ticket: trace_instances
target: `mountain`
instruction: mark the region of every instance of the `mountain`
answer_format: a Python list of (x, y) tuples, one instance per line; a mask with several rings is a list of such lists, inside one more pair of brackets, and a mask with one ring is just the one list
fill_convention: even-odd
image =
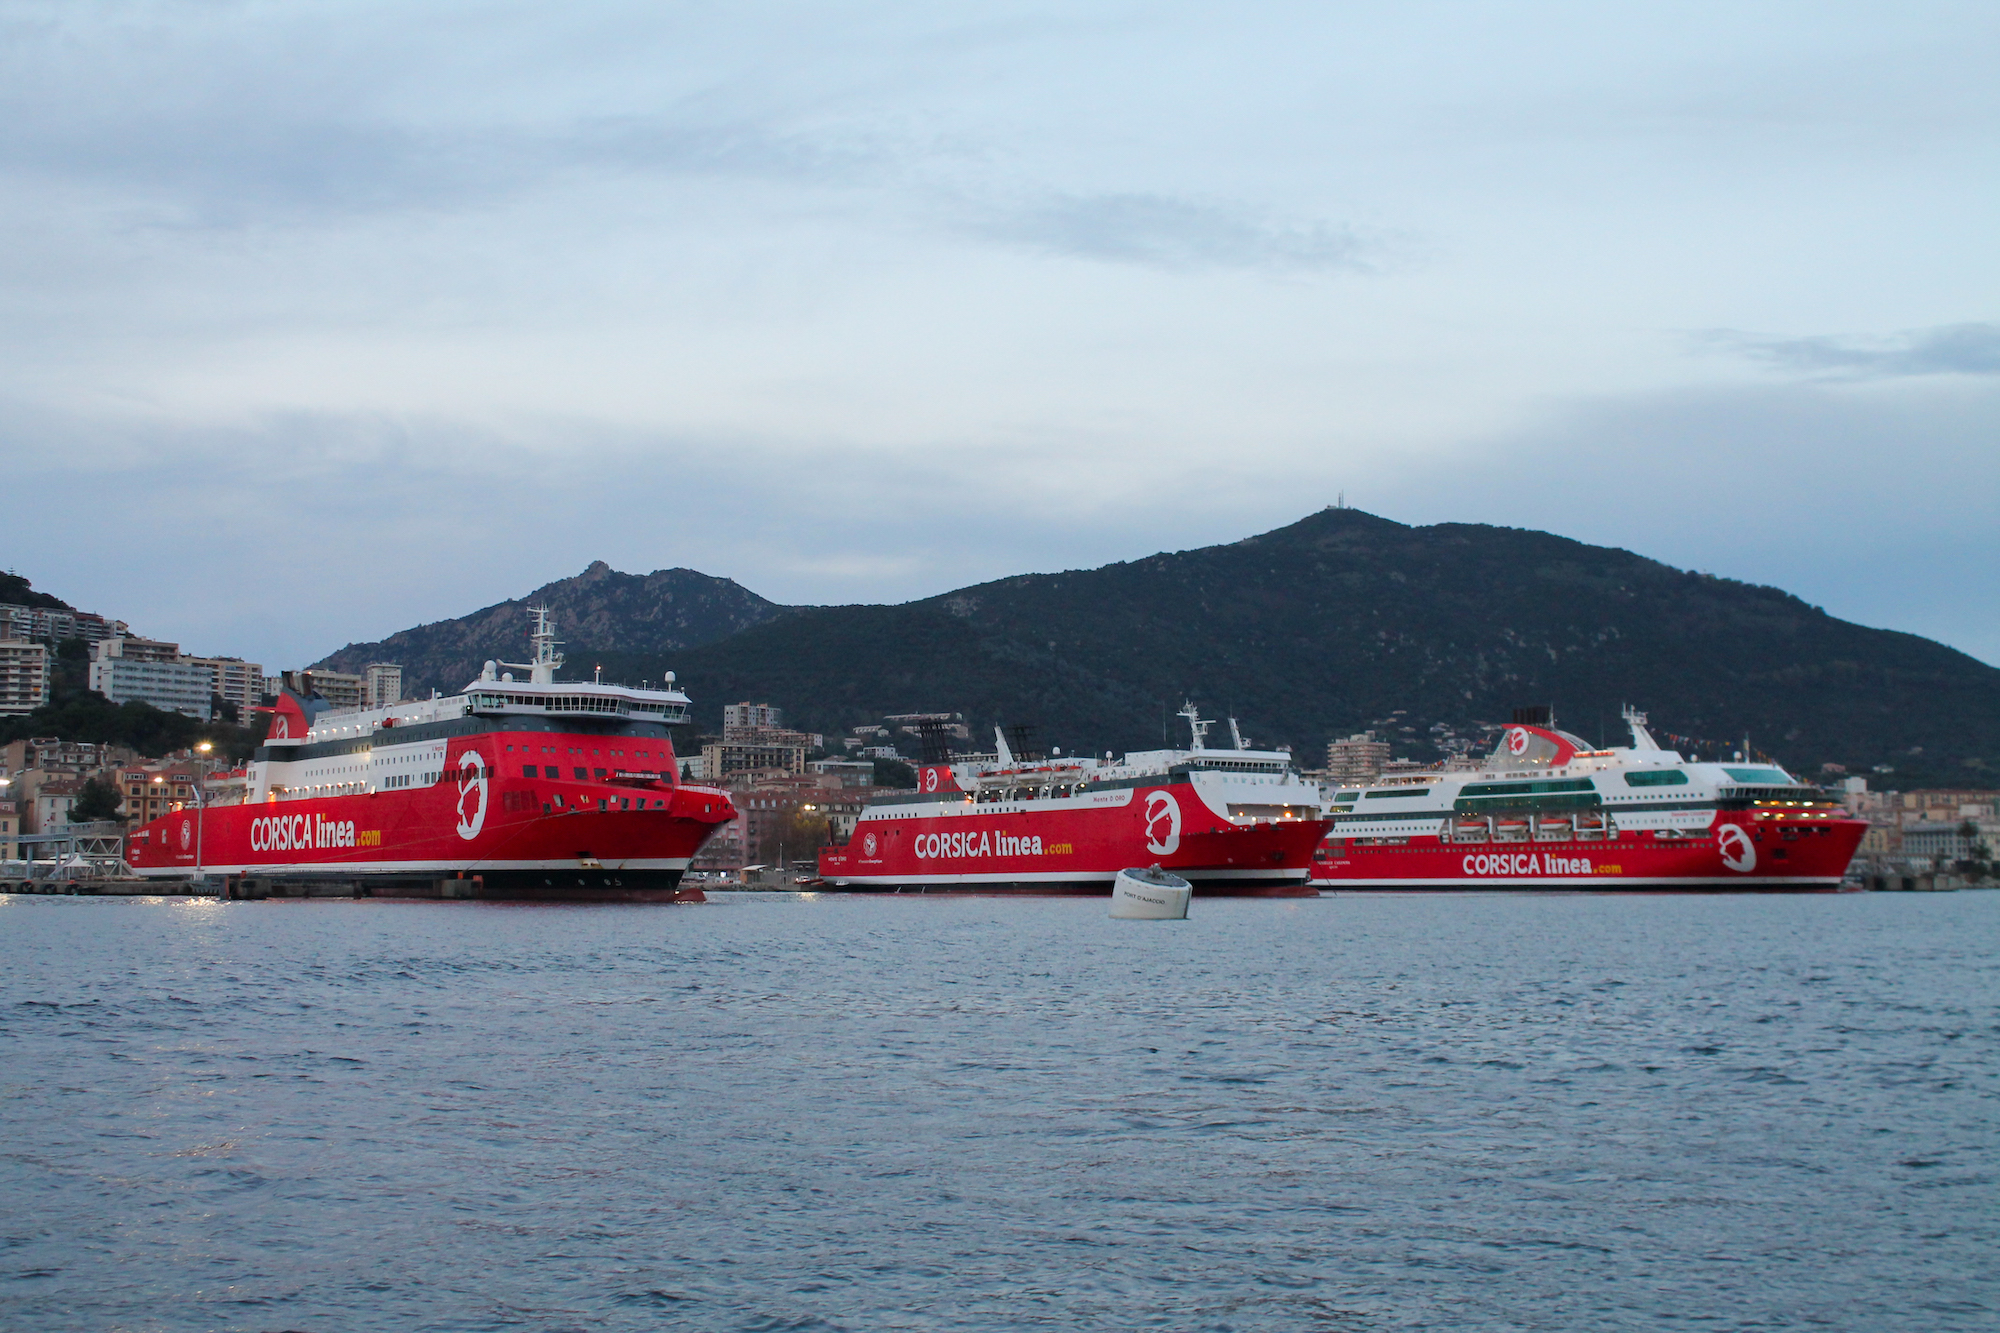
[(501, 602), (462, 617), (403, 630), (379, 642), (350, 644), (314, 664), (314, 668), (359, 673), (370, 662), (397, 662), (404, 667), (404, 690), (414, 697), (435, 689), (452, 694), (476, 677), (486, 659), (527, 660), (531, 604), (550, 606), (569, 661), (569, 674), (586, 677), (599, 654), (671, 655), (736, 633), (769, 620), (786, 610), (728, 580), (677, 567), (640, 576), (618, 572), (598, 560), (577, 576), (547, 584), (522, 598)]
[[(1352, 509), (1330, 509), (1259, 537), (1081, 571), (1012, 577), (901, 605), (804, 608), (759, 616), (688, 649), (601, 653), (607, 678), (656, 679), (670, 667), (695, 700), (697, 721), (712, 730), (724, 702), (751, 699), (784, 705), (792, 724), (832, 733), (900, 711), (962, 710), (984, 739), (995, 722), (1037, 722), (1045, 740), (1072, 750), (1123, 750), (1182, 735), (1170, 714), (1189, 696), (1211, 714), (1233, 714), (1257, 744), (1287, 743), (1314, 764), (1328, 740), (1375, 724), (1413, 758), (1433, 758), (1432, 725), (1474, 735), (1480, 723), (1505, 722), (1513, 705), (1553, 702), (1559, 724), (1592, 739), (1622, 744), (1621, 703), (1648, 709), (1656, 731), (1753, 745), (1808, 773), (1834, 761), (1857, 773), (1885, 763), (1897, 771), (1877, 784), (1991, 786), (2000, 778), (2000, 670), (1928, 639), (1845, 623), (1783, 591), (1680, 570), (1635, 554), (1530, 531), (1456, 523), (1414, 528)], [(511, 621), (458, 659), (468, 664), (523, 632)]]

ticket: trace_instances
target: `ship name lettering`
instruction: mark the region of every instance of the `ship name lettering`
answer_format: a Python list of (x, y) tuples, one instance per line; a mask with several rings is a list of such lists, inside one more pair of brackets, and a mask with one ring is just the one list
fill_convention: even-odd
[(986, 831), (921, 834), (914, 841), (914, 852), (921, 859), (943, 859), (981, 857), (996, 855), (1008, 856), (1045, 855), (1042, 839), (1037, 835), (1017, 836)]
[(1588, 857), (1569, 857), (1531, 853), (1507, 854), (1471, 854), (1463, 858), (1462, 873), (1469, 875), (1591, 874), (1596, 872)]
[[(301, 814), (253, 819), (249, 824), (249, 839), (252, 850), (261, 852), (314, 850), (324, 848), (357, 846), (355, 827), (352, 821), (328, 820), (318, 815)], [(379, 832), (373, 836), (379, 844)]]

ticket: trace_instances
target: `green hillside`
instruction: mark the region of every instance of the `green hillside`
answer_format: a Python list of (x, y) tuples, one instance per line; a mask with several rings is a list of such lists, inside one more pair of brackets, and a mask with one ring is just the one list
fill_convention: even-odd
[(1330, 509), (1261, 537), (1082, 571), (1014, 577), (903, 605), (795, 609), (717, 641), (675, 653), (600, 653), (608, 677), (656, 679), (671, 667), (697, 702), (697, 720), (712, 727), (723, 703), (747, 698), (782, 704), (797, 725), (834, 732), (899, 711), (960, 710), (987, 736), (994, 721), (1039, 723), (1046, 739), (1069, 750), (1116, 750), (1159, 743), (1163, 719), (1188, 695), (1211, 713), (1233, 713), (1257, 744), (1288, 743), (1312, 761), (1329, 739), (1378, 723), (1411, 758), (1432, 758), (1431, 724), (1466, 733), (1524, 703), (1553, 702), (1561, 726), (1617, 743), (1621, 702), (1649, 710), (1656, 730), (1751, 743), (1808, 772), (1831, 760), (1859, 772), (1887, 763), (1896, 773), (1879, 784), (1991, 786), (2000, 775), (2000, 670), (1924, 638), (1844, 623), (1782, 591), (1674, 569), (1634, 554), (1531, 531), (1453, 524), (1413, 528), (1354, 510)]
[(486, 659), (525, 661), (531, 624), (528, 606), (549, 605), (575, 674), (587, 674), (602, 653), (672, 653), (721, 638), (766, 620), (784, 609), (731, 581), (687, 569), (667, 569), (644, 575), (622, 573), (597, 560), (578, 576), (552, 582), (521, 598), (498, 603), (465, 616), (398, 632), (381, 641), (351, 644), (314, 663), (314, 667), (360, 674), (371, 661), (401, 663), (405, 692), (415, 697), (434, 689), (453, 694), (475, 677)]

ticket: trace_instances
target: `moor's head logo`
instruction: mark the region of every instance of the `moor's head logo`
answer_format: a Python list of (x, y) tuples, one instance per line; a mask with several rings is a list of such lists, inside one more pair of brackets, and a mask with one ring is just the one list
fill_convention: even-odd
[(1718, 833), (1718, 845), (1724, 865), (1733, 871), (1742, 873), (1754, 870), (1756, 863), (1756, 851), (1750, 837), (1740, 825), (1724, 825)]
[(468, 749), (462, 752), (458, 761), (457, 832), (461, 838), (470, 841), (480, 835), (486, 815), (488, 800), (488, 778), (483, 758), (477, 751)]
[(1147, 850), (1157, 855), (1170, 855), (1178, 850), (1181, 830), (1181, 811), (1174, 797), (1166, 791), (1156, 791), (1147, 797), (1145, 808), (1145, 830)]

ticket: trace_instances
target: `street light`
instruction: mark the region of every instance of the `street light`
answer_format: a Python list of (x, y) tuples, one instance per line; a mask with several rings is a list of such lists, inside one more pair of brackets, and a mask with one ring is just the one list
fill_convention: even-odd
[(197, 744), (195, 748), (200, 756), (197, 761), (195, 792), (197, 809), (196, 859), (197, 863), (193, 884), (205, 886), (203, 833), (205, 810), (205, 780), (208, 757), (212, 749), (212, 744), (206, 740)]

